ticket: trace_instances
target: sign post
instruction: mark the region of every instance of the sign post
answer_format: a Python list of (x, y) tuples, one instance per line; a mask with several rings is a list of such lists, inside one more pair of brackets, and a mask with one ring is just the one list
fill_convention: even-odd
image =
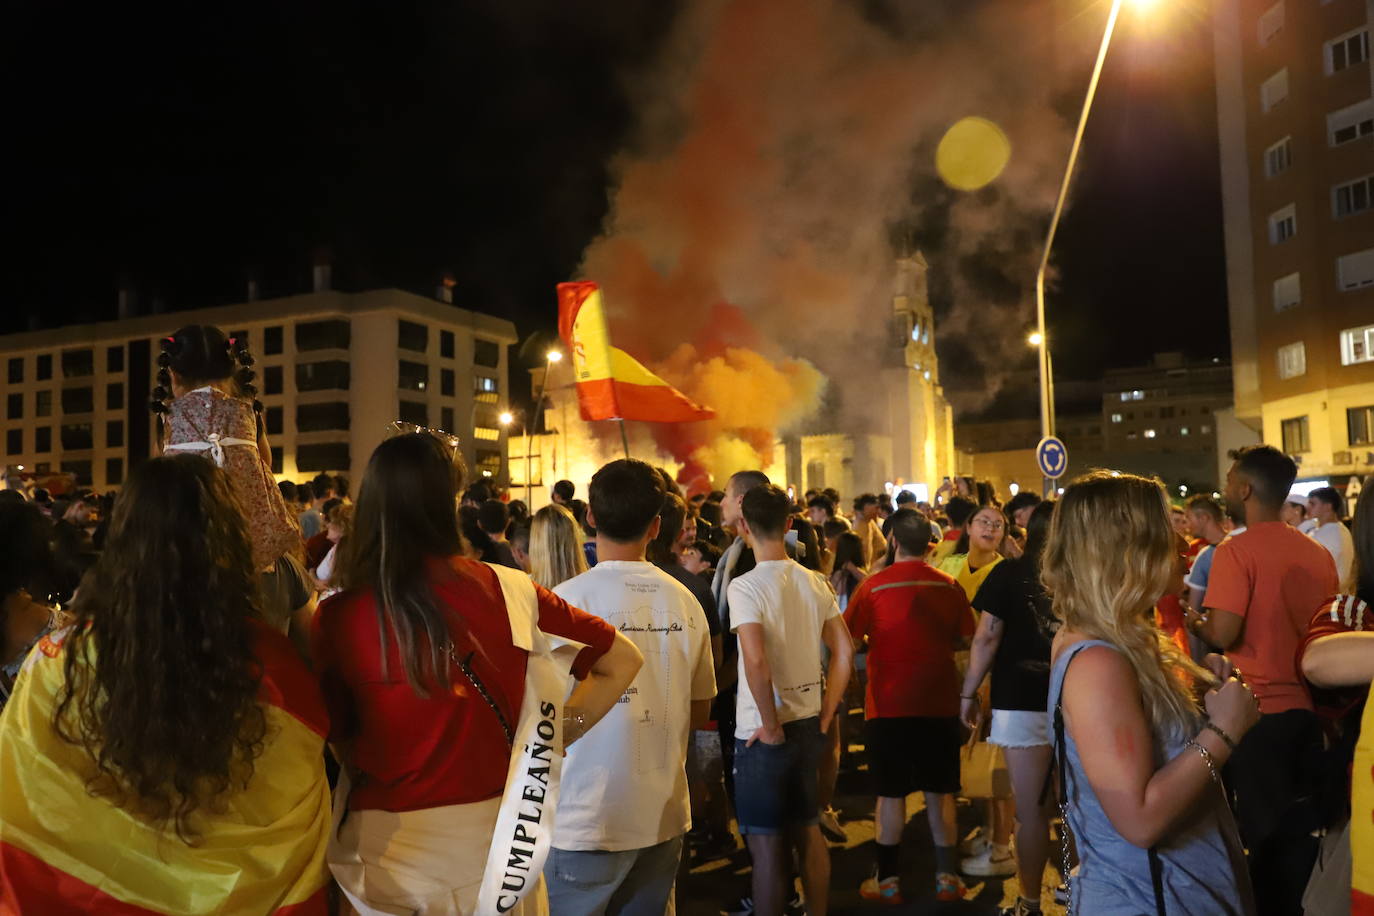
[(1052, 494), (1055, 481), (1062, 477), (1067, 469), (1067, 448), (1061, 440), (1053, 436), (1045, 436), (1036, 446), (1036, 457), (1037, 463), (1044, 477), (1043, 496), (1047, 497)]

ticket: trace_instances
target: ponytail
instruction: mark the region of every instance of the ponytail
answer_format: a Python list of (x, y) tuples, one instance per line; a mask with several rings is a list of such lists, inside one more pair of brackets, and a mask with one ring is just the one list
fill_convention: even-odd
[(254, 382), (257, 374), (253, 368), (255, 361), (248, 348), (246, 340), (230, 337), (227, 342), (228, 351), (232, 359), (237, 365), (232, 377), (240, 394), (251, 401), (255, 415), (259, 436), (264, 432), (263, 412), (264, 408), (258, 397), (258, 390)]

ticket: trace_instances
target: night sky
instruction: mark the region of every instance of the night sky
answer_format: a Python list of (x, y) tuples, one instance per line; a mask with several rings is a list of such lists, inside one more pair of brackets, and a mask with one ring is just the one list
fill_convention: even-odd
[[(517, 13), (503, 0), (378, 5), (338, 1), (218, 5), (21, 5), (8, 21), (9, 110), (8, 264), (1, 280), (0, 332), (113, 317), (119, 284), (134, 288), (144, 309), (157, 297), (169, 310), (242, 301), (250, 273), (266, 296), (308, 291), (312, 256), (327, 251), (340, 289), (398, 286), (429, 294), (445, 270), (456, 275), (458, 304), (514, 319), (523, 336), (553, 329), (555, 283), (569, 278), (606, 213), (609, 162), (633, 125), (629, 87), (654, 61), (679, 5), (661, 0), (568, 0)], [(1227, 356), (1227, 330), (1210, 30), (1206, 21), (1179, 13), (1164, 37), (1122, 31), (1108, 64), (1055, 260), (1064, 278), (1049, 302), (1058, 373), (1090, 379), (1109, 366), (1143, 363), (1156, 350), (1181, 349), (1197, 357)], [(1065, 99), (1065, 116), (1076, 117), (1078, 97)]]

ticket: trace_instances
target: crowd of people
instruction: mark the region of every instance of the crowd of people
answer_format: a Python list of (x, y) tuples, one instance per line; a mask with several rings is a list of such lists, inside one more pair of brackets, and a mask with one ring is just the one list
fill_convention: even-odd
[[(1293, 494), (1294, 462), (1267, 445), (1237, 452), (1222, 502), (1204, 495), (1174, 506), (1158, 481), (1100, 470), (1070, 482), (1055, 501), (1020, 492), (1003, 504), (990, 485), (953, 477), (925, 504), (908, 491), (843, 497), (832, 488), (796, 494), (754, 469), (736, 472), (714, 493), (684, 493), (667, 471), (628, 457), (605, 464), (584, 487), (559, 480), (538, 512), (466, 474), (453, 436), (399, 424), (371, 456), (354, 501), (340, 476), (277, 484), (253, 386), (252, 354), (213, 327), (189, 326), (164, 339), (154, 403), (165, 453), (138, 466), (115, 498), (64, 501), (10, 491), (0, 496), (0, 705), (0, 911), (24, 913), (671, 914), (682, 863), (747, 851), (750, 885), (727, 914), (827, 913), (832, 886), (829, 849), (851, 829), (833, 804), (839, 771), (849, 765), (874, 796), (872, 870), (857, 892), (875, 906), (966, 896), (965, 876), (1016, 878), (1012, 916), (1038, 913), (1051, 890), (1082, 914), (1272, 914), (1374, 912), (1374, 728), (1365, 698), (1374, 667), (1374, 504), (1360, 503), (1349, 526), (1338, 490)], [(915, 880), (902, 855), (908, 798), (922, 792), (936, 868)], [(958, 799), (971, 799), (980, 827), (960, 837)]]

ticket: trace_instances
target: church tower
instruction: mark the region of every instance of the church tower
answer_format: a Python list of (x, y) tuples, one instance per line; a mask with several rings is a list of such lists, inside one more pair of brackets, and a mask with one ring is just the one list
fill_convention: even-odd
[(939, 383), (933, 312), (928, 299), (927, 276), (928, 266), (923, 256), (918, 252), (897, 259), (890, 323), (888, 357), (883, 373), (887, 404), (887, 423), (892, 442), (891, 471), (895, 480), (926, 485), (931, 495), (938, 488), (942, 475), (953, 473), (954, 461), (952, 415)]

